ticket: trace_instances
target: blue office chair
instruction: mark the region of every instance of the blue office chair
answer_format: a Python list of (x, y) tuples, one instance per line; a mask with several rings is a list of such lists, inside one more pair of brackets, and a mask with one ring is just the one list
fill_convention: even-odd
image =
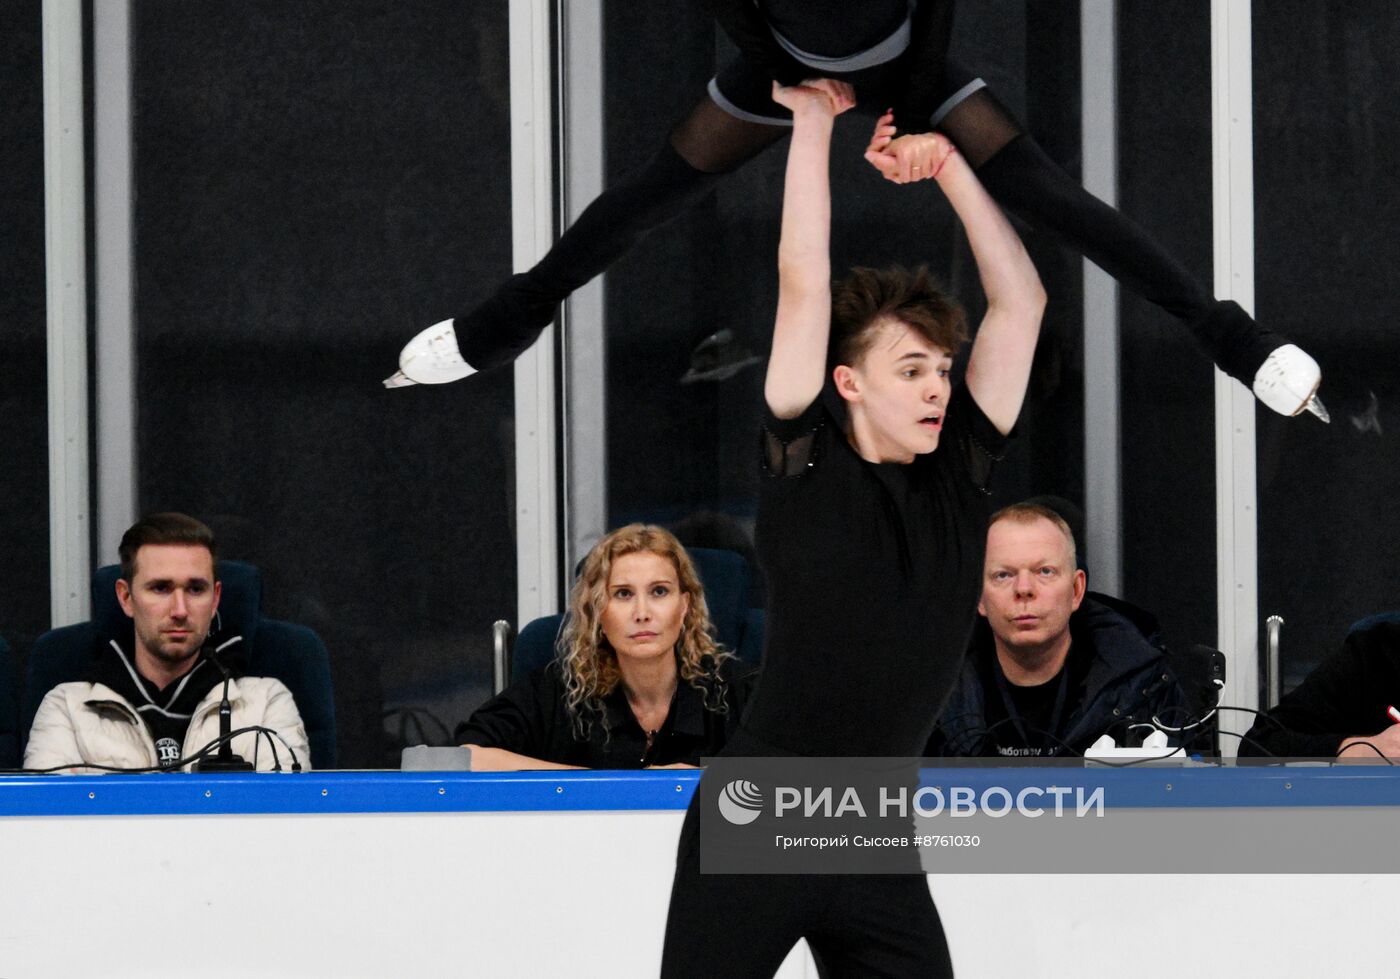
[[(756, 666), (761, 660), (765, 622), (763, 609), (749, 608), (750, 568), (742, 556), (732, 551), (697, 547), (686, 549), (696, 566), (719, 643), (736, 654), (739, 659)], [(507, 662), (496, 679), (497, 692), (508, 682), (514, 682), (543, 666), (554, 656), (554, 645), (564, 617), (557, 614), (533, 620), (522, 629), (512, 644), (508, 640), (508, 629), (497, 628), (497, 647), (502, 650)]]
[(9, 646), (0, 638), (0, 768), (17, 768), (20, 763), (20, 738), (17, 699), (18, 686)]
[[(334, 703), (328, 651), (319, 636), (309, 628), (262, 617), (262, 577), (256, 566), (240, 561), (219, 561), (216, 571), (223, 588), (215, 628), (226, 635), (243, 635), (242, 654), (246, 675), (279, 678), (290, 689), (307, 732), (313, 768), (333, 768), (336, 760)], [(54, 629), (39, 637), (32, 648), (24, 691), (21, 731), (25, 741), (41, 700), (57, 684), (81, 678), (96, 648), (112, 639), (126, 641), (132, 636), (132, 623), (116, 600), (115, 584), (121, 572), (118, 565), (100, 567), (92, 576), (92, 621)]]

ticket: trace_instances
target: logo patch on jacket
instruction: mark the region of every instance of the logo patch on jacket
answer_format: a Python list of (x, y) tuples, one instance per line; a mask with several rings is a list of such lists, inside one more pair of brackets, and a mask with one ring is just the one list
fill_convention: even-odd
[(159, 762), (162, 767), (169, 767), (180, 758), (180, 744), (170, 737), (162, 737), (156, 741), (156, 749)]

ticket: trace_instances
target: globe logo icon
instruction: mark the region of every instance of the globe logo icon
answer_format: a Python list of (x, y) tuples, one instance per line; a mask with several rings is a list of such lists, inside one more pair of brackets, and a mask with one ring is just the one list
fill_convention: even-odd
[(761, 790), (753, 782), (737, 779), (728, 783), (719, 794), (718, 801), (719, 810), (726, 820), (735, 825), (746, 825), (756, 820), (762, 811), (763, 799)]

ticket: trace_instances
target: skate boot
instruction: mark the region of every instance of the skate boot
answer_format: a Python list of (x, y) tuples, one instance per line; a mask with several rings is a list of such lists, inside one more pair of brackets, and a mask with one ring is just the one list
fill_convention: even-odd
[(1254, 394), (1259, 401), (1277, 413), (1294, 417), (1306, 409), (1324, 422), (1330, 422), (1330, 416), (1317, 396), (1321, 378), (1319, 366), (1311, 356), (1294, 344), (1287, 344), (1274, 350), (1256, 372), (1252, 386)]

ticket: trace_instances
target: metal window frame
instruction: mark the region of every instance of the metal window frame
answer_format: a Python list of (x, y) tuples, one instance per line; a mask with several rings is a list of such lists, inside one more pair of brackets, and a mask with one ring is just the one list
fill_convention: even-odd
[(51, 627), (85, 621), (90, 615), (89, 582), (91, 567), (89, 429), (83, 33), (81, 0), (43, 0), (42, 11), (47, 356), (49, 467), (49, 528)]
[[(575, 292), (563, 306), (560, 320), (515, 365), (517, 573), (517, 621), (521, 624), (558, 611), (567, 571), (607, 529), (606, 406), (606, 368), (604, 286), (601, 276)], [(603, 104), (602, 7), (593, 0), (510, 0), (513, 265), (518, 272), (532, 266), (555, 242), (555, 204), (565, 222), (572, 223), (603, 189), (605, 178)], [(556, 79), (551, 30), (557, 26), (558, 72)], [(559, 161), (559, 187), (554, 181), (556, 153)]]
[(92, 560), (98, 565), (138, 516), (136, 427), (134, 285), (131, 11), (130, 0), (104, 0), (93, 7), (94, 145), (95, 348), (96, 434), (96, 522)]
[[(515, 485), (517, 621), (522, 624), (557, 611), (559, 599), (558, 433), (554, 329), (552, 325), (514, 364), (515, 402)], [(548, 250), (554, 239), (553, 97), (552, 30), (554, 7), (550, 0), (509, 0), (509, 42), (512, 233), (513, 267), (520, 272), (530, 267)]]
[[(604, 276), (600, 276), (575, 291), (564, 307), (563, 355), (564, 409), (561, 421), (564, 437), (564, 570), (571, 569), (608, 530), (606, 319)], [(603, 47), (603, 5), (595, 0), (561, 0), (561, 142), (563, 197), (561, 212), (570, 225), (604, 189), (606, 179)]]
[[(1097, 589), (1113, 594), (1122, 594), (1122, 545), (1119, 288), (1115, 280), (1087, 259), (1083, 260), (1084, 398), (1084, 465), (1087, 550), (1090, 555)], [(1117, 207), (1118, 176), (1117, 127), (1117, 33), (1116, 0), (1081, 0), (1081, 115), (1082, 175), (1084, 188), (1111, 206)]]
[[(1252, 709), (1259, 706), (1257, 501), (1255, 407), (1253, 396), (1245, 387), (1217, 369), (1215, 379), (1218, 644), (1228, 657), (1227, 679), (1221, 702)], [(1211, 0), (1214, 255), (1214, 280), (1216, 296), (1234, 300), (1252, 314), (1255, 300), (1254, 259), (1254, 202), (1252, 124), (1252, 5), (1250, 0)], [(1236, 754), (1238, 743), (1221, 744), (1226, 755)]]

